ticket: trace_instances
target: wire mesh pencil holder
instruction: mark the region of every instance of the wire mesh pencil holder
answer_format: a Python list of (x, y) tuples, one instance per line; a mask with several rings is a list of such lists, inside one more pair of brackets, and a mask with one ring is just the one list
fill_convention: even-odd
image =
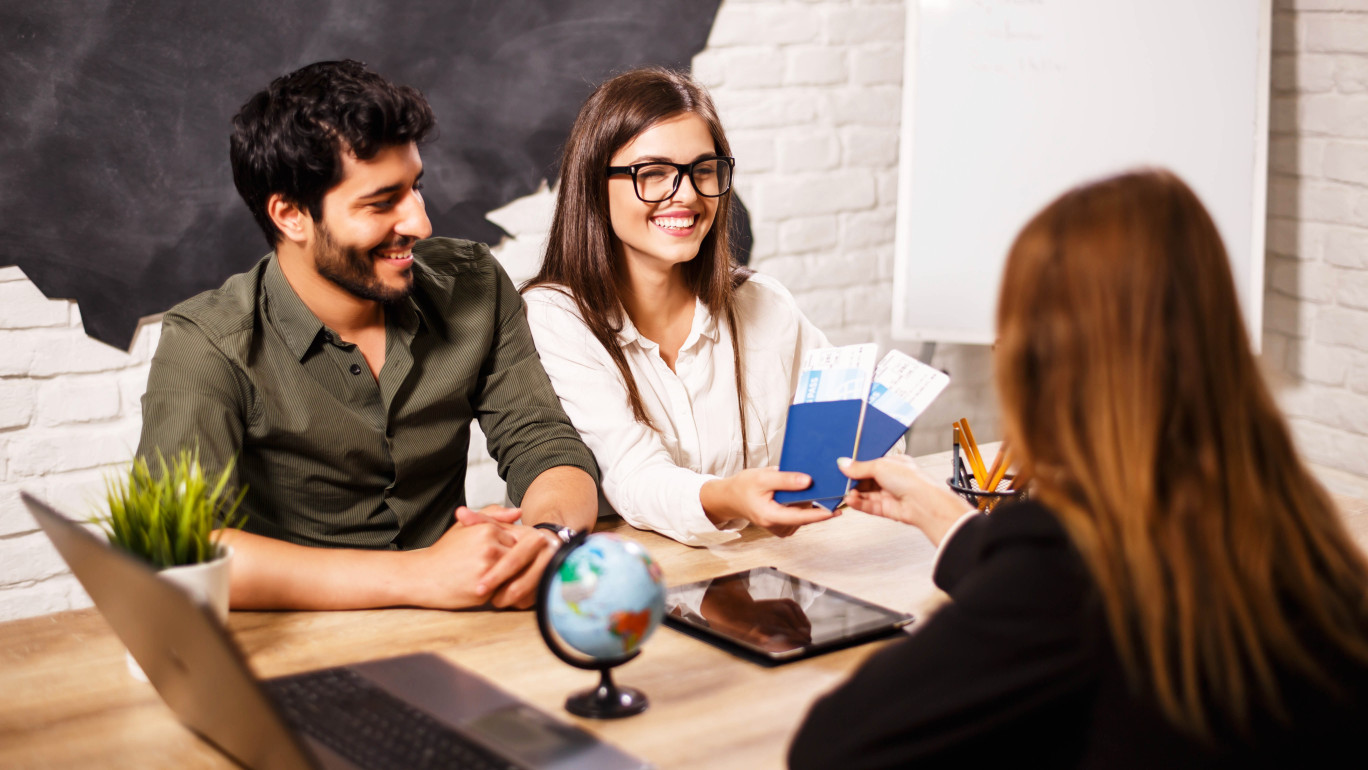
[(946, 482), (950, 489), (977, 509), (986, 510), (991, 510), (1002, 504), (1026, 499), (1028, 495), (1026, 489), (1013, 489), (1012, 486), (1015, 481), (1014, 475), (1004, 475), (994, 491), (981, 490), (976, 480), (971, 476), (966, 480), (966, 484), (957, 484), (953, 478), (948, 478)]

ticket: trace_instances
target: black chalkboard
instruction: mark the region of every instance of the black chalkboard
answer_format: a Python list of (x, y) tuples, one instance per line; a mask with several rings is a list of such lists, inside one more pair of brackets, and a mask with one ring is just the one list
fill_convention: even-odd
[(129, 346), (139, 318), (160, 312), (250, 266), (268, 249), (232, 185), (227, 148), (231, 117), (247, 97), (280, 74), (322, 59), (356, 58), (392, 80), (417, 87), (428, 97), (438, 118), (440, 136), (423, 149), (428, 210), (436, 233), (496, 243), (504, 234), (484, 214), (535, 191), (543, 179), (554, 179), (559, 150), (579, 105), (597, 83), (614, 73), (649, 63), (685, 69), (704, 46), (721, 0), (469, 0), (465, 2), (254, 0), (196, 4), (175, 0), (126, 0), (111, 3), (53, 1), (0, 3), (0, 265), (18, 265), (48, 297), (78, 300), (87, 334), (121, 348)]

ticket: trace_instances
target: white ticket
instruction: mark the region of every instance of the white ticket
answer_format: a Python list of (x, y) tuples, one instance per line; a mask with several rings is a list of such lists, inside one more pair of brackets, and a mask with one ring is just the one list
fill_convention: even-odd
[(901, 352), (895, 350), (887, 353), (875, 369), (869, 400), (869, 404), (908, 427), (949, 384), (948, 375)]
[(866, 343), (857, 345), (809, 350), (804, 356), (793, 404), (847, 400), (864, 400), (868, 397), (875, 366), (877, 343)]

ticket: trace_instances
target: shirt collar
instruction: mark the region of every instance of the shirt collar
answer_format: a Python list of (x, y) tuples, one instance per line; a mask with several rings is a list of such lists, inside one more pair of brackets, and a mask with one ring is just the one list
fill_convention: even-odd
[[(718, 329), (715, 319), (701, 299), (696, 298), (693, 319), (690, 331), (681, 349), (686, 350), (694, 346), (700, 339), (705, 337), (715, 343), (718, 339)], [(642, 336), (628, 316), (624, 312), (622, 320), (622, 328), (617, 334), (619, 345), (625, 346), (634, 342), (645, 348), (657, 347), (656, 343)]]
[[(300, 361), (304, 358), (320, 336), (331, 333), (297, 295), (279, 267), (278, 259), (273, 252), (266, 268), (264, 282), (268, 308), (274, 326), (278, 329), (292, 354)], [(386, 307), (386, 321), (399, 327), (410, 340), (420, 331), (426, 328), (425, 317), (421, 307), (411, 295), (402, 301)]]
[(302, 360), (314, 344), (319, 335), (325, 331), (323, 324), (308, 308), (295, 292), (279, 267), (278, 258), (273, 251), (266, 269), (264, 284), (268, 311), (273, 324), (281, 335), (292, 354)]
[(418, 333), (427, 328), (426, 318), (421, 305), (416, 300), (412, 292), (404, 300), (386, 306), (387, 322), (398, 326), (410, 340)]

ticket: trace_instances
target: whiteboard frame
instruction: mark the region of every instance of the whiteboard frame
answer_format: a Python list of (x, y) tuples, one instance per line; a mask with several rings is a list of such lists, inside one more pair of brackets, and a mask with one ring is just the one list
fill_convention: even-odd
[[(913, 159), (915, 148), (915, 100), (918, 30), (921, 0), (904, 0), (905, 12), (904, 65), (899, 148), (898, 191), (893, 260), (894, 278), (891, 334), (895, 340), (968, 344), (992, 344), (995, 335), (991, 329), (985, 332), (951, 325), (936, 328), (908, 327), (906, 317), (911, 264), (901, 257), (911, 250), (910, 218), (905, 211), (905, 202), (911, 200)], [(1272, 0), (1259, 0), (1254, 156), (1254, 186), (1250, 249), (1251, 264), (1245, 287), (1250, 307), (1241, 306), (1252, 345), (1256, 353), (1261, 349), (1263, 320), (1268, 166), (1272, 7)]]

